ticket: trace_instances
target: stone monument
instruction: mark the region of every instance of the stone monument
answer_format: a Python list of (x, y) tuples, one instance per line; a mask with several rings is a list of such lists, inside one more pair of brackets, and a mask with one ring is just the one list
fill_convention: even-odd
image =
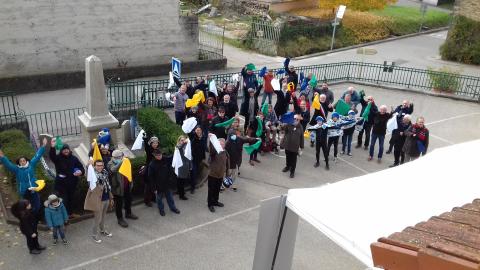
[(90, 150), (93, 139), (97, 138), (98, 132), (103, 128), (109, 128), (113, 144), (116, 144), (117, 134), (116, 134), (119, 122), (108, 110), (106, 86), (105, 85), (102, 64), (101, 60), (96, 56), (92, 55), (85, 59), (86, 89), (86, 110), (82, 115), (78, 116), (81, 124), (82, 132), (82, 143), (75, 150), (76, 155), (85, 166), (88, 162), (88, 154)]

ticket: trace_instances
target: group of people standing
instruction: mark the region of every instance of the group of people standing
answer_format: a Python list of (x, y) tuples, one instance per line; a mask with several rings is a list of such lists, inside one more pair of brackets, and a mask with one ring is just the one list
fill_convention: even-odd
[[(269, 152), (279, 153), (279, 148), (285, 150), (286, 162), (282, 171), (294, 179), (298, 157), (304, 148), (306, 138), (310, 140), (310, 146), (315, 148), (314, 168), (319, 167), (322, 152), (326, 170), (330, 169), (329, 156), (333, 145), (333, 162), (337, 160), (339, 154), (351, 156), (354, 133), (358, 132), (356, 147), (368, 150), (368, 161), (374, 159), (377, 140), (379, 148), (376, 156), (379, 164), (383, 157), (385, 137), (388, 129), (392, 133), (387, 154), (394, 153), (393, 167), (426, 154), (429, 142), (429, 133), (422, 116), (412, 123), (413, 104), (406, 100), (400, 105), (390, 110), (384, 105), (377, 106), (373, 97), (349, 87), (339, 100), (334, 100), (334, 95), (325, 82), (319, 88), (314, 74), (298, 74), (287, 58), (283, 69), (276, 72), (264, 68), (257, 74), (254, 64), (245, 65), (240, 74), (243, 79), (224, 84), (218, 91), (211, 91), (208, 75), (204, 78), (198, 77), (195, 83), (175, 81), (179, 88), (173, 97), (175, 120), (183, 129), (186, 123), (192, 124), (178, 140), (173, 154), (161, 152), (160, 138), (152, 134), (144, 134), (143, 141), (146, 157), (145, 166), (140, 170), (144, 183), (144, 204), (150, 207), (155, 203), (161, 216), (165, 216), (164, 197), (171, 212), (175, 214), (181, 214), (174, 201), (171, 178), (175, 178), (179, 200), (188, 200), (185, 189), (189, 185), (191, 194), (195, 194), (196, 182), (204, 167), (208, 167), (208, 185), (207, 208), (212, 212), (225, 205), (218, 199), (221, 191), (228, 187), (237, 192), (244, 148), (249, 155), (249, 166), (256, 166), (261, 163), (258, 154)], [(122, 151), (113, 149), (108, 142), (98, 142), (101, 159), (91, 160), (87, 172), (65, 143), (61, 147), (52, 139), (49, 156), (56, 168), (55, 193), (45, 203), (45, 218), (48, 225), (54, 232), (54, 244), (59, 237), (67, 244), (63, 226), (73, 215), (74, 197), (80, 177), (88, 174), (89, 187), (84, 204), (84, 209), (93, 211), (95, 216), (92, 237), (95, 242), (102, 243), (101, 236), (112, 237), (105, 227), (104, 221), (108, 209), (114, 206), (118, 224), (123, 227), (129, 227), (125, 219), (137, 220), (137, 216), (132, 213), (132, 183), (119, 170), (125, 160)], [(45, 248), (38, 244), (37, 222), (43, 209), (38, 194), (34, 189), (35, 176), (34, 169), (44, 152), (48, 142), (44, 141), (32, 160), (21, 156), (14, 165), (0, 152), (0, 159), (7, 169), (15, 173), (17, 180), (17, 189), (22, 199), (11, 209), (21, 222), (21, 231), (25, 234), (31, 254), (37, 254)], [(238, 99), (239, 91), (243, 91), (243, 100)]]

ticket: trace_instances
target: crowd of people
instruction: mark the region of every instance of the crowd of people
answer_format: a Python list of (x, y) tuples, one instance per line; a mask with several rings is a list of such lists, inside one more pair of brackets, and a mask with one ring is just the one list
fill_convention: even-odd
[[(179, 137), (173, 154), (162, 152), (160, 145), (162, 138), (152, 134), (142, 133), (143, 144), (146, 156), (146, 164), (140, 170), (144, 183), (144, 203), (151, 208), (155, 202), (161, 217), (166, 215), (163, 198), (165, 198), (170, 211), (175, 214), (181, 214), (175, 203), (170, 179), (174, 177), (179, 200), (188, 200), (185, 189), (189, 185), (191, 194), (195, 193), (197, 179), (203, 167), (208, 167), (208, 185), (207, 208), (212, 212), (225, 205), (218, 198), (223, 189), (237, 190), (244, 149), (249, 156), (249, 166), (261, 166), (260, 156), (270, 152), (278, 155), (283, 150), (286, 157), (283, 172), (288, 172), (291, 179), (295, 177), (297, 158), (301, 155), (307, 139), (315, 150), (314, 168), (320, 167), (322, 153), (325, 169), (330, 170), (330, 155), (335, 163), (340, 155), (353, 156), (354, 133), (358, 132), (355, 149), (363, 146), (368, 152), (366, 158), (370, 161), (376, 157), (380, 164), (384, 153), (384, 144), (387, 131), (391, 132), (387, 154), (394, 153), (394, 162), (390, 167), (397, 166), (426, 154), (429, 142), (429, 133), (422, 116), (412, 122), (413, 104), (407, 100), (389, 111), (387, 105), (378, 105), (372, 96), (366, 96), (365, 92), (349, 87), (337, 101), (325, 81), (319, 87), (315, 74), (298, 74), (287, 58), (282, 69), (275, 72), (264, 67), (256, 75), (256, 67), (250, 63), (241, 70), (241, 80), (234, 79), (218, 88), (212, 89), (209, 77), (198, 77), (195, 83), (175, 79), (178, 90), (173, 96), (175, 121), (186, 134)], [(45, 248), (38, 243), (37, 223), (43, 213), (47, 226), (53, 230), (53, 243), (56, 244), (59, 237), (67, 245), (64, 226), (73, 215), (74, 197), (80, 177), (88, 176), (89, 186), (83, 208), (94, 213), (92, 237), (97, 244), (102, 242), (101, 236), (113, 237), (105, 227), (105, 216), (109, 208), (114, 208), (118, 223), (122, 227), (129, 227), (126, 219), (135, 220), (139, 218), (132, 213), (132, 181), (120, 170), (126, 159), (121, 151), (112, 147), (107, 129), (102, 131), (92, 148), (98, 147), (101, 157), (96, 159), (92, 158), (86, 170), (65, 143), (60, 146), (56, 140), (52, 139), (49, 156), (56, 169), (55, 194), (50, 195), (42, 208), (38, 193), (35, 189), (35, 166), (45, 151), (46, 139), (31, 161), (26, 157), (19, 157), (14, 165), (0, 150), (0, 159), (6, 168), (16, 175), (18, 193), (22, 199), (12, 206), (12, 212), (20, 221), (21, 231), (26, 237), (30, 253), (37, 254)], [(244, 98), (238, 99), (240, 91)], [(90, 156), (95, 156), (93, 149)]]

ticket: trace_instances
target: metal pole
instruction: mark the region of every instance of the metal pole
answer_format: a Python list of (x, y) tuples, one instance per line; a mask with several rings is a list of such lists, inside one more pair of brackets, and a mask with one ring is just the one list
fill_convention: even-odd
[(418, 32), (421, 32), (423, 27), (425, 15), (427, 10), (427, 5), (423, 3), (422, 4), (421, 9), (422, 17), (420, 27)]
[(335, 19), (333, 24), (334, 26), (332, 36), (331, 45), (330, 50), (333, 50), (335, 35), (337, 22), (337, 18), (335, 15)]

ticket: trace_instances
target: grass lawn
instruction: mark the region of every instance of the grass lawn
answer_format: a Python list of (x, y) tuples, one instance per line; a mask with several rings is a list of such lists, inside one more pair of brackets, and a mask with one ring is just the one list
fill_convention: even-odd
[[(389, 27), (393, 35), (402, 35), (417, 32), (420, 26), (422, 19), (422, 15), (419, 8), (412, 7), (394, 6), (388, 6), (382, 10), (375, 10), (369, 11), (373, 14), (390, 18), (392, 21), (389, 26)], [(424, 26), (430, 28), (434, 28), (438, 27), (447, 26), (450, 20), (450, 14), (439, 10), (428, 9), (424, 19)]]

